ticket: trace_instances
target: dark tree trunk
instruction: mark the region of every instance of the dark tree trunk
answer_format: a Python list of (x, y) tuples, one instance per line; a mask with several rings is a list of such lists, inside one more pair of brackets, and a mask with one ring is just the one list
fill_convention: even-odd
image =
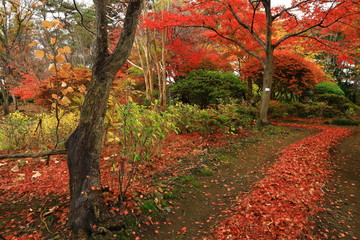
[(246, 100), (251, 101), (253, 97), (253, 80), (252, 78), (248, 78), (247, 81), (248, 90), (247, 97), (248, 99)]
[(5, 116), (9, 114), (10, 113), (9, 106), (9, 97), (7, 87), (5, 84), (1, 83), (1, 93), (3, 97), (3, 108), (4, 114)]
[(70, 205), (69, 224), (77, 239), (89, 239), (93, 232), (93, 226), (108, 227), (109, 215), (104, 201), (102, 197), (101, 185), (100, 166), (99, 162), (102, 149), (102, 141), (104, 133), (104, 119), (111, 86), (115, 75), (125, 62), (130, 53), (134, 39), (137, 25), (142, 6), (143, 0), (137, 0), (129, 2), (122, 32), (117, 46), (112, 55), (108, 55), (107, 36), (107, 20), (106, 16), (108, 0), (94, 0), (96, 11), (96, 25), (97, 29), (92, 76), (81, 112), (79, 124), (66, 143), (66, 148), (68, 155), (68, 164), (70, 176)]

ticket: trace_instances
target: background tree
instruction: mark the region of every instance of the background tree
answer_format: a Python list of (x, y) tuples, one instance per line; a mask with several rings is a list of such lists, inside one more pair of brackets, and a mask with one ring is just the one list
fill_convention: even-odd
[(96, 12), (96, 44), (93, 59), (92, 78), (87, 91), (81, 111), (79, 123), (76, 129), (71, 135), (66, 143), (66, 147), (68, 155), (68, 162), (70, 177), (70, 207), (69, 224), (76, 235), (84, 239), (88, 239), (93, 230), (92, 225), (104, 226), (106, 221), (109, 220), (106, 206), (102, 197), (99, 162), (104, 131), (104, 121), (110, 89), (115, 76), (125, 62), (130, 53), (143, 3), (143, 0), (135, 0), (128, 3), (122, 31), (115, 49), (111, 54), (108, 51), (108, 28), (107, 7), (110, 2), (105, 0), (94, 0)]
[[(208, 1), (189, 1), (187, 5), (181, 10), (187, 14), (172, 15), (172, 19), (178, 22), (179, 25), (196, 26), (212, 30), (220, 37), (226, 40), (256, 58), (260, 61), (264, 69), (263, 82), (263, 88), (259, 112), (259, 125), (268, 124), (267, 114), (272, 88), (274, 68), (274, 60), (273, 53), (274, 49), (280, 46), (284, 47), (295, 43), (288, 40), (292, 39), (305, 39), (312, 42), (317, 47), (327, 48), (332, 43), (320, 38), (314, 34), (315, 30), (319, 31), (335, 25), (350, 24), (358, 17), (357, 8), (353, 6), (359, 3), (348, 0), (337, 0), (330, 3), (325, 0), (301, 0), (293, 1), (291, 7), (278, 7), (272, 8), (271, 4), (271, 0), (247, 1), (241, 0), (229, 0), (223, 1), (212, 0)], [(262, 51), (263, 56), (259, 55)]]
[[(319, 65), (315, 63), (307, 61), (302, 57), (290, 51), (276, 50), (274, 56), (274, 69), (272, 99), (276, 99), (283, 98), (287, 100), (296, 99), (300, 99), (306, 91), (312, 89), (318, 82), (329, 81)], [(253, 58), (242, 67), (242, 78), (250, 78), (262, 89), (262, 84), (263, 74), (261, 62), (257, 58)]]
[(3, 100), (3, 107), (5, 115), (9, 113), (9, 91), (11, 84), (15, 84), (10, 79), (15, 76), (11, 64), (14, 59), (14, 53), (24, 51), (31, 40), (29, 38), (34, 14), (34, 10), (38, 7), (36, 1), (28, 0), (13, 1), (11, 0), (2, 0), (0, 3), (0, 69), (0, 87)]

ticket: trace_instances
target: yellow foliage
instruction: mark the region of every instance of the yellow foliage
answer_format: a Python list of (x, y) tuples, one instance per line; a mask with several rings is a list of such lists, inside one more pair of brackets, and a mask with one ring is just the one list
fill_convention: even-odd
[(50, 40), (50, 44), (53, 45), (57, 42), (57, 39), (55, 38), (51, 38)]
[(48, 69), (49, 71), (56, 72), (56, 68), (55, 64), (52, 63), (52, 65), (51, 63)]
[(54, 60), (54, 55), (50, 54), (48, 54), (46, 55), (49, 60)]
[(62, 49), (64, 49), (65, 53), (71, 53), (72, 52), (70, 47), (68, 46), (66, 46)]
[(69, 63), (64, 63), (66, 64), (62, 64), (60, 67), (60, 70), (66, 72), (70, 70), (71, 66), (71, 64)]
[(39, 43), (36, 41), (34, 41), (30, 43), (29, 42), (28, 47), (32, 47), (37, 45)]
[(35, 50), (34, 55), (36, 58), (42, 59), (44, 57), (45, 53), (41, 50)]
[(59, 63), (64, 63), (66, 60), (65, 56), (62, 54), (60, 54), (56, 56), (56, 61)]
[(53, 27), (53, 23), (49, 21), (45, 20), (42, 21), (42, 25), (45, 29), (49, 29)]

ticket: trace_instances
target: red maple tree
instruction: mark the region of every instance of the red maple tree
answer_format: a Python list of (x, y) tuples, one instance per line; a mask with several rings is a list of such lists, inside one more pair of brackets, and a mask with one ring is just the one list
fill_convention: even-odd
[[(307, 61), (301, 56), (289, 51), (281, 50), (276, 50), (274, 57), (274, 68), (273, 97), (283, 96), (287, 98), (300, 98), (304, 92), (314, 87), (318, 82), (329, 81), (322, 69), (316, 63)], [(245, 79), (253, 79), (258, 86), (262, 87), (262, 81), (263, 75), (262, 66), (260, 62), (257, 58), (253, 58), (245, 64), (242, 69), (242, 77)]]

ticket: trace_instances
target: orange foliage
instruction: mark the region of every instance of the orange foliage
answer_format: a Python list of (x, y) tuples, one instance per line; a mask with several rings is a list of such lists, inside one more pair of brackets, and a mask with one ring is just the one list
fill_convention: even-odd
[[(303, 92), (314, 87), (318, 83), (324, 81), (329, 81), (322, 69), (315, 63), (307, 61), (301, 56), (289, 51), (281, 50), (276, 50), (274, 53), (274, 88), (275, 92), (286, 93), (290, 93), (296, 96), (301, 96)], [(253, 59), (246, 63), (242, 70), (243, 76), (245, 78), (251, 78), (260, 86), (262, 85), (263, 71), (262, 65), (258, 59)]]
[(86, 91), (86, 84), (90, 81), (91, 77), (91, 73), (86, 69), (76, 68), (66, 72), (60, 72), (56, 75), (51, 76), (46, 82), (40, 89), (35, 97), (36, 102), (43, 105), (50, 107), (56, 98), (60, 103), (60, 105), (65, 96), (70, 102), (75, 99), (83, 95)]

